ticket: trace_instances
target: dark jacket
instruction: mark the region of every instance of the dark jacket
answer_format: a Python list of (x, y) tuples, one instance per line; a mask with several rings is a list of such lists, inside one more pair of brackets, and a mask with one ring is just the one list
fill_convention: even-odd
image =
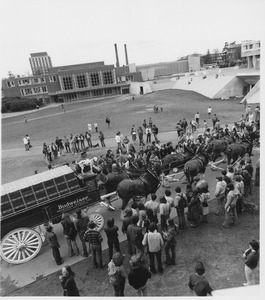
[(212, 289), (209, 284), (209, 283), (203, 276), (195, 273), (190, 275), (188, 286), (189, 286), (192, 291), (193, 289), (197, 296), (207, 296), (207, 294), (211, 295)]
[(151, 278), (151, 274), (148, 269), (142, 266), (138, 267), (140, 268), (133, 269), (129, 272), (128, 277), (129, 284), (132, 286), (137, 290), (142, 287), (146, 284), (149, 278)]
[(70, 277), (65, 278), (63, 282), (61, 283), (64, 290), (64, 296), (80, 296), (74, 279), (73, 276), (68, 276)]
[(246, 253), (246, 259), (245, 263), (251, 270), (252, 268), (252, 270), (256, 268), (259, 260), (259, 251), (253, 252), (250, 250)]
[(48, 243), (51, 248), (60, 248), (60, 246), (58, 242), (56, 234), (53, 232), (47, 232), (46, 237), (46, 239)]
[(76, 223), (75, 224), (76, 229), (80, 236), (80, 239), (82, 239), (87, 229), (87, 225), (89, 221), (89, 217), (82, 217), (81, 219), (77, 219)]
[(112, 241), (112, 242), (117, 240), (118, 238), (118, 230), (119, 230), (117, 226), (115, 225), (111, 227), (107, 227), (107, 225), (104, 229), (105, 232), (107, 237), (108, 241)]
[(63, 234), (68, 238), (72, 240), (76, 240), (75, 239), (77, 235), (77, 232), (74, 224), (71, 220), (67, 219), (64, 219), (61, 223), (61, 224), (63, 228)]
[(143, 235), (142, 228), (136, 225), (132, 224), (130, 224), (127, 229), (127, 239), (133, 244), (138, 246), (142, 246)]

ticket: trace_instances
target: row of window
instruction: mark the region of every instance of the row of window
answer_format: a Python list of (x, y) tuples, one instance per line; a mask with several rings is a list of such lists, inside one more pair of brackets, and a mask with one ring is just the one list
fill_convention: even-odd
[[(38, 77), (38, 78), (20, 79), (18, 80), (18, 84), (19, 86), (30, 85), (45, 83), (46, 83), (46, 81), (45, 77)], [(10, 81), (6, 81), (6, 85), (8, 88), (15, 87), (15, 81), (11, 80)], [(49, 81), (51, 82), (55, 82), (57, 81), (57, 77), (55, 76), (49, 76)]]
[(61, 79), (62, 89), (65, 90), (70, 90), (76, 88), (85, 88), (91, 86), (96, 86), (112, 84), (114, 83), (112, 71), (104, 71), (106, 72), (102, 72), (102, 78), (99, 73), (82, 74), (78, 74), (74, 76), (71, 75), (67, 76), (62, 76)]
[(65, 101), (68, 101), (83, 98), (98, 97), (96, 96), (108, 95), (117, 94), (117, 90), (114, 88), (106, 88), (104, 89), (88, 91), (84, 91), (76, 93), (72, 93), (64, 95)]
[(124, 82), (128, 82), (133, 81), (133, 75), (127, 75), (125, 76), (118, 76), (117, 79), (118, 84), (119, 83)]
[(48, 93), (48, 90), (46, 86), (40, 86), (42, 87), (38, 87), (28, 88), (20, 89), (21, 94), (22, 96), (35, 95), (39, 94)]

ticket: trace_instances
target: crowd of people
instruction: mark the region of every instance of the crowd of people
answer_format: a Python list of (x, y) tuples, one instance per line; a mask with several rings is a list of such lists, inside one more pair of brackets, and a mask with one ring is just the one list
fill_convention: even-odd
[[(124, 256), (121, 252), (118, 232), (119, 228), (115, 224), (114, 219), (107, 220), (104, 230), (106, 234), (109, 254), (108, 267), (108, 275), (116, 296), (123, 296), (127, 277), (129, 284), (136, 290), (138, 295), (147, 295), (147, 283), (149, 278), (158, 272), (163, 274), (164, 265), (176, 265), (177, 236), (180, 230), (184, 230), (188, 224), (193, 228), (208, 223), (209, 205), (210, 194), (207, 189), (202, 191), (199, 184), (201, 180), (197, 177), (192, 184), (187, 184), (185, 192), (177, 185), (174, 198), (170, 189), (165, 189), (164, 195), (158, 198), (157, 194), (152, 194), (147, 202), (138, 204), (134, 202), (126, 208), (121, 230), (126, 236), (131, 269), (127, 272), (123, 265)], [(228, 125), (222, 126), (216, 114), (212, 115), (212, 110), (210, 106), (207, 111), (209, 119), (212, 118), (213, 127), (204, 126), (204, 130), (195, 137), (192, 130), (188, 130), (188, 122), (184, 119), (179, 121), (177, 125), (178, 140), (174, 148), (172, 141), (162, 145), (157, 137), (158, 131), (150, 118), (148, 124), (145, 119), (143, 124), (136, 129), (135, 125), (132, 126), (131, 133), (132, 144), (127, 136), (123, 137), (122, 133), (118, 131), (115, 138), (117, 145), (116, 151), (109, 150), (94, 163), (106, 174), (112, 172), (118, 172), (135, 164), (140, 168), (160, 162), (167, 154), (184, 153), (186, 149), (194, 153), (197, 145), (205, 145), (213, 139), (218, 139), (228, 135), (237, 141), (243, 138), (250, 138), (250, 133), (259, 129), (259, 119), (256, 112), (256, 118), (252, 121), (250, 117), (251, 112), (243, 116), (239, 123), (235, 122), (230, 129)], [(244, 210), (254, 206), (247, 200), (252, 191), (254, 170), (250, 156), (246, 156), (233, 166), (228, 165), (227, 169), (222, 171), (220, 176), (218, 176), (214, 196), (217, 201), (217, 208), (214, 215), (223, 218), (223, 227), (228, 228), (237, 223), (238, 216)], [(96, 228), (96, 224), (87, 217), (83, 215), (80, 209), (74, 222), (68, 214), (64, 214), (61, 221), (68, 248), (69, 256), (79, 255), (80, 251), (76, 242), (78, 235), (82, 245), (82, 256), (87, 257), (91, 251), (94, 267), (99, 268), (104, 268), (106, 264), (102, 260), (102, 236)], [(72, 136), (63, 140), (57, 138), (54, 143), (58, 147), (57, 154), (65, 148), (67, 152), (85, 151), (85, 140), (89, 147), (92, 147), (91, 135), (87, 131), (85, 135), (80, 134), (78, 138)], [(205, 271), (203, 264), (198, 262), (195, 268), (195, 273), (190, 276), (188, 286), (198, 295), (210, 295), (213, 290), (203, 275)], [(249, 250), (244, 253), (246, 260), (245, 273), (248, 285), (252, 285), (254, 281), (253, 276), (258, 261), (259, 245), (258, 241), (251, 241)], [(67, 295), (78, 295), (78, 290), (73, 282), (74, 274), (69, 266), (65, 266), (60, 280)], [(63, 263), (59, 249), (59, 244), (50, 224), (47, 228), (47, 240), (52, 249), (53, 256), (58, 266)], [(259, 185), (259, 165), (256, 165), (256, 173), (255, 184)], [(149, 268), (144, 267), (143, 262), (147, 256), (149, 260)], [(194, 118), (198, 125), (200, 121), (199, 111)], [(170, 218), (172, 210), (178, 218)], [(154, 137), (153, 142), (148, 135), (152, 133)], [(139, 145), (135, 146), (138, 138)], [(68, 147), (64, 142), (69, 141)], [(71, 143), (74, 138), (75, 142)]]

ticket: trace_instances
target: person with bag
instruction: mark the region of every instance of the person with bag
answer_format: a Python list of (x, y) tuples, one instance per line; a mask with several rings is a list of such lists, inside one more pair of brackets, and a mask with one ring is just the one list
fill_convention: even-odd
[(154, 258), (156, 257), (158, 268), (159, 273), (163, 273), (162, 260), (162, 248), (164, 244), (163, 238), (162, 238), (161, 234), (157, 231), (157, 227), (155, 223), (151, 223), (149, 227), (149, 231), (144, 236), (142, 243), (145, 247), (146, 246), (149, 257), (150, 265), (150, 270), (154, 275), (156, 272), (156, 267), (155, 269)]
[(176, 209), (178, 217), (179, 223), (179, 229), (181, 230), (185, 228), (186, 226), (186, 221), (185, 217), (184, 210), (188, 205), (187, 204), (187, 199), (185, 195), (186, 194), (181, 193), (181, 189), (180, 187), (176, 187), (175, 192), (176, 190), (176, 195), (174, 201), (174, 206)]
[(237, 216), (236, 205), (238, 196), (234, 191), (234, 187), (233, 183), (231, 183), (227, 185), (228, 192), (227, 197), (227, 199), (225, 205), (225, 219), (223, 224), (221, 225), (225, 228), (229, 229), (231, 224), (235, 224), (236, 223), (238, 218)]
[[(96, 225), (95, 222), (91, 221), (88, 224), (88, 230), (85, 232), (83, 240), (89, 242), (93, 260), (93, 263), (96, 268), (104, 268), (105, 264), (103, 264), (102, 257), (102, 249), (101, 244), (103, 240), (102, 236), (101, 236), (99, 231), (96, 229)], [(98, 255), (98, 260), (100, 261), (97, 261), (97, 257)]]
[(63, 233), (66, 239), (68, 248), (68, 252), (70, 257), (74, 256), (74, 252), (77, 257), (79, 254), (79, 249), (77, 245), (76, 240), (77, 232), (74, 223), (70, 218), (70, 214), (66, 213), (62, 215), (62, 219), (61, 224), (63, 228)]
[[(171, 218), (169, 219), (168, 220), (168, 230), (165, 239), (165, 251), (166, 259), (165, 263), (168, 265), (175, 265), (176, 263), (175, 258), (176, 260), (176, 253), (175, 255), (177, 240), (176, 238), (179, 232), (179, 227), (175, 224), (173, 219)], [(171, 257), (170, 254), (170, 250), (171, 252)]]
[(58, 242), (57, 236), (56, 235), (53, 231), (53, 227), (49, 224), (46, 228), (47, 233), (46, 235), (46, 239), (48, 243), (52, 250), (53, 256), (57, 265), (61, 265), (63, 263), (63, 259), (62, 258), (59, 250), (60, 246), (60, 245)]
[(118, 252), (113, 255), (113, 256), (111, 261), (109, 262), (108, 267), (108, 272), (109, 280), (113, 287), (114, 288), (115, 296), (124, 296), (124, 292), (126, 276), (125, 270), (123, 264), (123, 262), (125, 255), (123, 255), (119, 252)]
[(64, 292), (63, 296), (80, 296), (74, 277), (75, 277), (75, 273), (72, 271), (70, 266), (68, 265), (66, 265), (66, 266), (62, 268), (62, 275), (59, 276), (59, 279), (63, 288)]

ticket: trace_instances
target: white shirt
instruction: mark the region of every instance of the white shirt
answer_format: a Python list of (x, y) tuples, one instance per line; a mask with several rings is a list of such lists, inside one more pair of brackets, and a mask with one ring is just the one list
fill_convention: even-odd
[(25, 145), (28, 144), (28, 141), (26, 137), (25, 138), (24, 136), (23, 141)]
[(119, 143), (121, 142), (121, 137), (118, 135), (116, 135), (115, 138), (116, 142)]
[(91, 124), (87, 124), (89, 132), (90, 131), (92, 130), (92, 125)]
[(207, 109), (208, 113), (211, 113), (212, 112), (212, 108), (210, 107)]
[(152, 209), (155, 215), (156, 214), (157, 214), (159, 206), (159, 203), (155, 201), (151, 200), (150, 200), (146, 202), (144, 206), (145, 206), (146, 209)]
[(149, 232), (145, 234), (142, 243), (143, 245), (147, 245), (148, 242), (148, 247), (150, 252), (157, 252), (160, 250), (164, 243), (161, 234), (155, 230), (153, 231), (155, 232)]

